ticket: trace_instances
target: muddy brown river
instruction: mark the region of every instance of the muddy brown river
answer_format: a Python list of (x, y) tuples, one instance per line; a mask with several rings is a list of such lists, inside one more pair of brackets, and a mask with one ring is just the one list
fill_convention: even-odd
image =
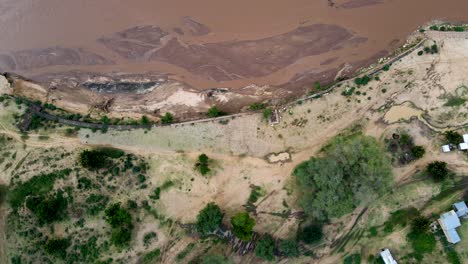
[(306, 0), (244, 0), (230, 1), (208, 0), (98, 0), (0, 0), (0, 71), (12, 71), (43, 81), (51, 74), (65, 74), (69, 72), (102, 72), (141, 73), (150, 72), (166, 75), (195, 89), (223, 87), (235, 90), (252, 84), (277, 86), (282, 88), (280, 96), (288, 96), (289, 91), (306, 91), (316, 80), (324, 82), (332, 80), (340, 70), (350, 74), (357, 69), (369, 64), (403, 43), (407, 35), (416, 30), (422, 25), (434, 19), (456, 21), (468, 21), (468, 0)]

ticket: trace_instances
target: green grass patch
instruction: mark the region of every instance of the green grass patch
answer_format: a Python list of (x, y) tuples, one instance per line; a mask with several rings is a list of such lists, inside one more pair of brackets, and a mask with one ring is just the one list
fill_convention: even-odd
[(448, 98), (446, 104), (445, 102), (444, 106), (452, 107), (456, 107), (459, 106), (464, 105), (467, 100), (466, 99), (461, 97), (452, 96)]

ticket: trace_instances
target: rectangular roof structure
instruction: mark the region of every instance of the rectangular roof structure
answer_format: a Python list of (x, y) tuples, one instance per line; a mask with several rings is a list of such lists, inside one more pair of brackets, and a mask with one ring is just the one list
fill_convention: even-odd
[(468, 143), (468, 134), (464, 134), (463, 137), (465, 143)]
[(386, 264), (398, 264), (391, 254), (389, 250), (390, 249), (385, 249), (380, 252), (380, 255), (385, 263)]
[(468, 150), (468, 143), (460, 143), (459, 146), (460, 150)]
[(454, 204), (453, 203), (453, 208), (454, 208), (458, 217), (461, 217), (465, 215), (468, 215), (468, 208), (465, 202), (463, 201), (459, 202), (458, 202)]
[(454, 210), (449, 211), (449, 212), (442, 214), (438, 221), (448, 241), (449, 242), (454, 244), (460, 242), (461, 240), (455, 228), (456, 228), (462, 225), (461, 224), (459, 218), (455, 212)]
[(442, 147), (442, 151), (446, 153), (446, 152), (450, 152), (451, 150), (449, 145), (443, 145)]

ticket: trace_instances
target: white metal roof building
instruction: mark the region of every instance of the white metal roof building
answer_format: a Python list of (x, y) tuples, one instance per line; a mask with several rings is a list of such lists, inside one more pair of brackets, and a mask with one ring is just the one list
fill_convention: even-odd
[(390, 249), (383, 249), (380, 253), (380, 255), (385, 264), (398, 264), (391, 254), (389, 250)]
[(454, 204), (453, 203), (453, 207), (456, 212), (456, 213), (459, 218), (464, 217), (468, 217), (468, 208), (465, 202), (463, 201), (459, 202), (458, 202)]
[(457, 227), (461, 226), (461, 224), (458, 216), (454, 210), (449, 211), (449, 212), (442, 214), (438, 221), (446, 237), (448, 242), (455, 244), (461, 241), (461, 240), (456, 230)]
[(442, 151), (446, 153), (451, 151), (450, 146), (448, 145), (443, 145), (442, 147)]

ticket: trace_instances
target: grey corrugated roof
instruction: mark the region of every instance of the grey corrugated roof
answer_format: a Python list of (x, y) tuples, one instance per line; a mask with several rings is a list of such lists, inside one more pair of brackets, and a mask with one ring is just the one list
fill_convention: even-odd
[(459, 202), (456, 203), (452, 205), (456, 210), (457, 216), (460, 217), (468, 213), (468, 208), (465, 202), (463, 201)]
[(454, 229), (449, 229), (451, 230), (447, 230), (446, 234), (447, 234), (449, 242), (453, 243), (457, 243), (461, 241), (461, 240), (456, 230)]
[(440, 220), (443, 224), (445, 229), (450, 230), (458, 227), (461, 226), (460, 220), (459, 219), (454, 210), (450, 211), (441, 215)]

